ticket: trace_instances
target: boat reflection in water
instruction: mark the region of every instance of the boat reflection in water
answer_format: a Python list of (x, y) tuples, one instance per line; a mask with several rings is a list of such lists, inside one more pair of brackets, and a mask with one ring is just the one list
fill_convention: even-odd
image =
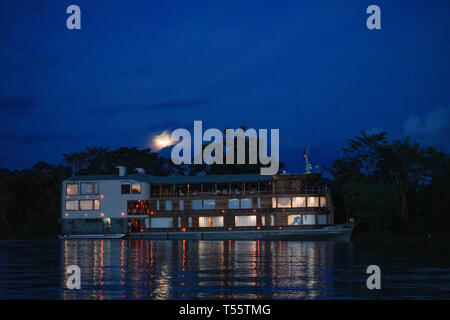
[[(338, 284), (335, 279), (335, 252), (339, 258), (339, 269), (345, 268), (345, 264), (352, 264), (353, 256), (353, 246), (351, 242), (302, 242), (270, 241), (193, 241), (185, 240), (171, 241), (126, 239), (128, 240), (66, 240), (62, 242), (64, 271), (71, 265), (78, 265), (81, 270), (81, 290), (64, 290), (63, 299), (240, 299), (248, 299), (271, 298), (290, 299), (327, 298), (335, 295), (335, 289)], [(64, 284), (70, 275), (64, 273)]]

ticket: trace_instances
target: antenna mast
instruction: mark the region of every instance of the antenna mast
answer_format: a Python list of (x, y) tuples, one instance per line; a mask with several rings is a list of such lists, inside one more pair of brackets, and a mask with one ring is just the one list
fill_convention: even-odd
[(309, 160), (309, 157), (306, 151), (306, 149), (304, 149), (303, 153), (303, 157), (305, 161), (305, 173), (307, 174), (311, 174), (312, 172), (312, 168), (311, 164)]

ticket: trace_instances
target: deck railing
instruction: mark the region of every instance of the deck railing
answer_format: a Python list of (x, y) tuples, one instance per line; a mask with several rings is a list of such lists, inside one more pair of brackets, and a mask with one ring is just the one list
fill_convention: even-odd
[(297, 195), (322, 194), (326, 194), (326, 187), (309, 187), (287, 188), (278, 188), (278, 187), (274, 190), (266, 190), (262, 191), (262, 190), (256, 191), (258, 190), (221, 190), (205, 192), (196, 191), (192, 191), (188, 193), (178, 192), (163, 192), (155, 191), (150, 194), (151, 198), (170, 198), (174, 197), (179, 198), (202, 197), (240, 197), (244, 196), (265, 195), (273, 195), (288, 194)]
[(179, 216), (182, 212), (182, 215), (214, 215), (235, 214), (276, 213), (287, 212), (285, 213), (295, 212), (293, 213), (304, 212), (310, 212), (325, 213), (329, 211), (329, 207), (327, 206), (321, 207), (301, 207), (279, 208), (259, 208), (237, 209), (193, 209), (173, 210), (141, 211), (137, 212), (132, 209), (128, 210), (128, 216), (150, 216), (154, 217), (163, 216)]

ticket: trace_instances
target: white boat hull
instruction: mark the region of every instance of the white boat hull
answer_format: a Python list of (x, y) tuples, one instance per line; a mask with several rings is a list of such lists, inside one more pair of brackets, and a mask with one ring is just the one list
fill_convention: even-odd
[(68, 235), (60, 235), (59, 238), (62, 239), (120, 239), (126, 236), (126, 234), (124, 233), (122, 234), (92, 234)]

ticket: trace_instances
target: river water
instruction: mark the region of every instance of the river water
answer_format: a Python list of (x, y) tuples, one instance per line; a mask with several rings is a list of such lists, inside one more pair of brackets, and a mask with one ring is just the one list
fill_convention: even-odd
[[(450, 299), (450, 257), (448, 246), (440, 247), (409, 245), (385, 245), (381, 247), (365, 246), (348, 242), (243, 241), (202, 241), (108, 240), (75, 240), (28, 239), (24, 240), (0, 240), (0, 299)], [(366, 284), (367, 277), (366, 270), (369, 265), (378, 265), (381, 270), (381, 290), (368, 290)], [(77, 265), (81, 272), (81, 290), (68, 290), (66, 283), (69, 276), (66, 272), (69, 265)]]

